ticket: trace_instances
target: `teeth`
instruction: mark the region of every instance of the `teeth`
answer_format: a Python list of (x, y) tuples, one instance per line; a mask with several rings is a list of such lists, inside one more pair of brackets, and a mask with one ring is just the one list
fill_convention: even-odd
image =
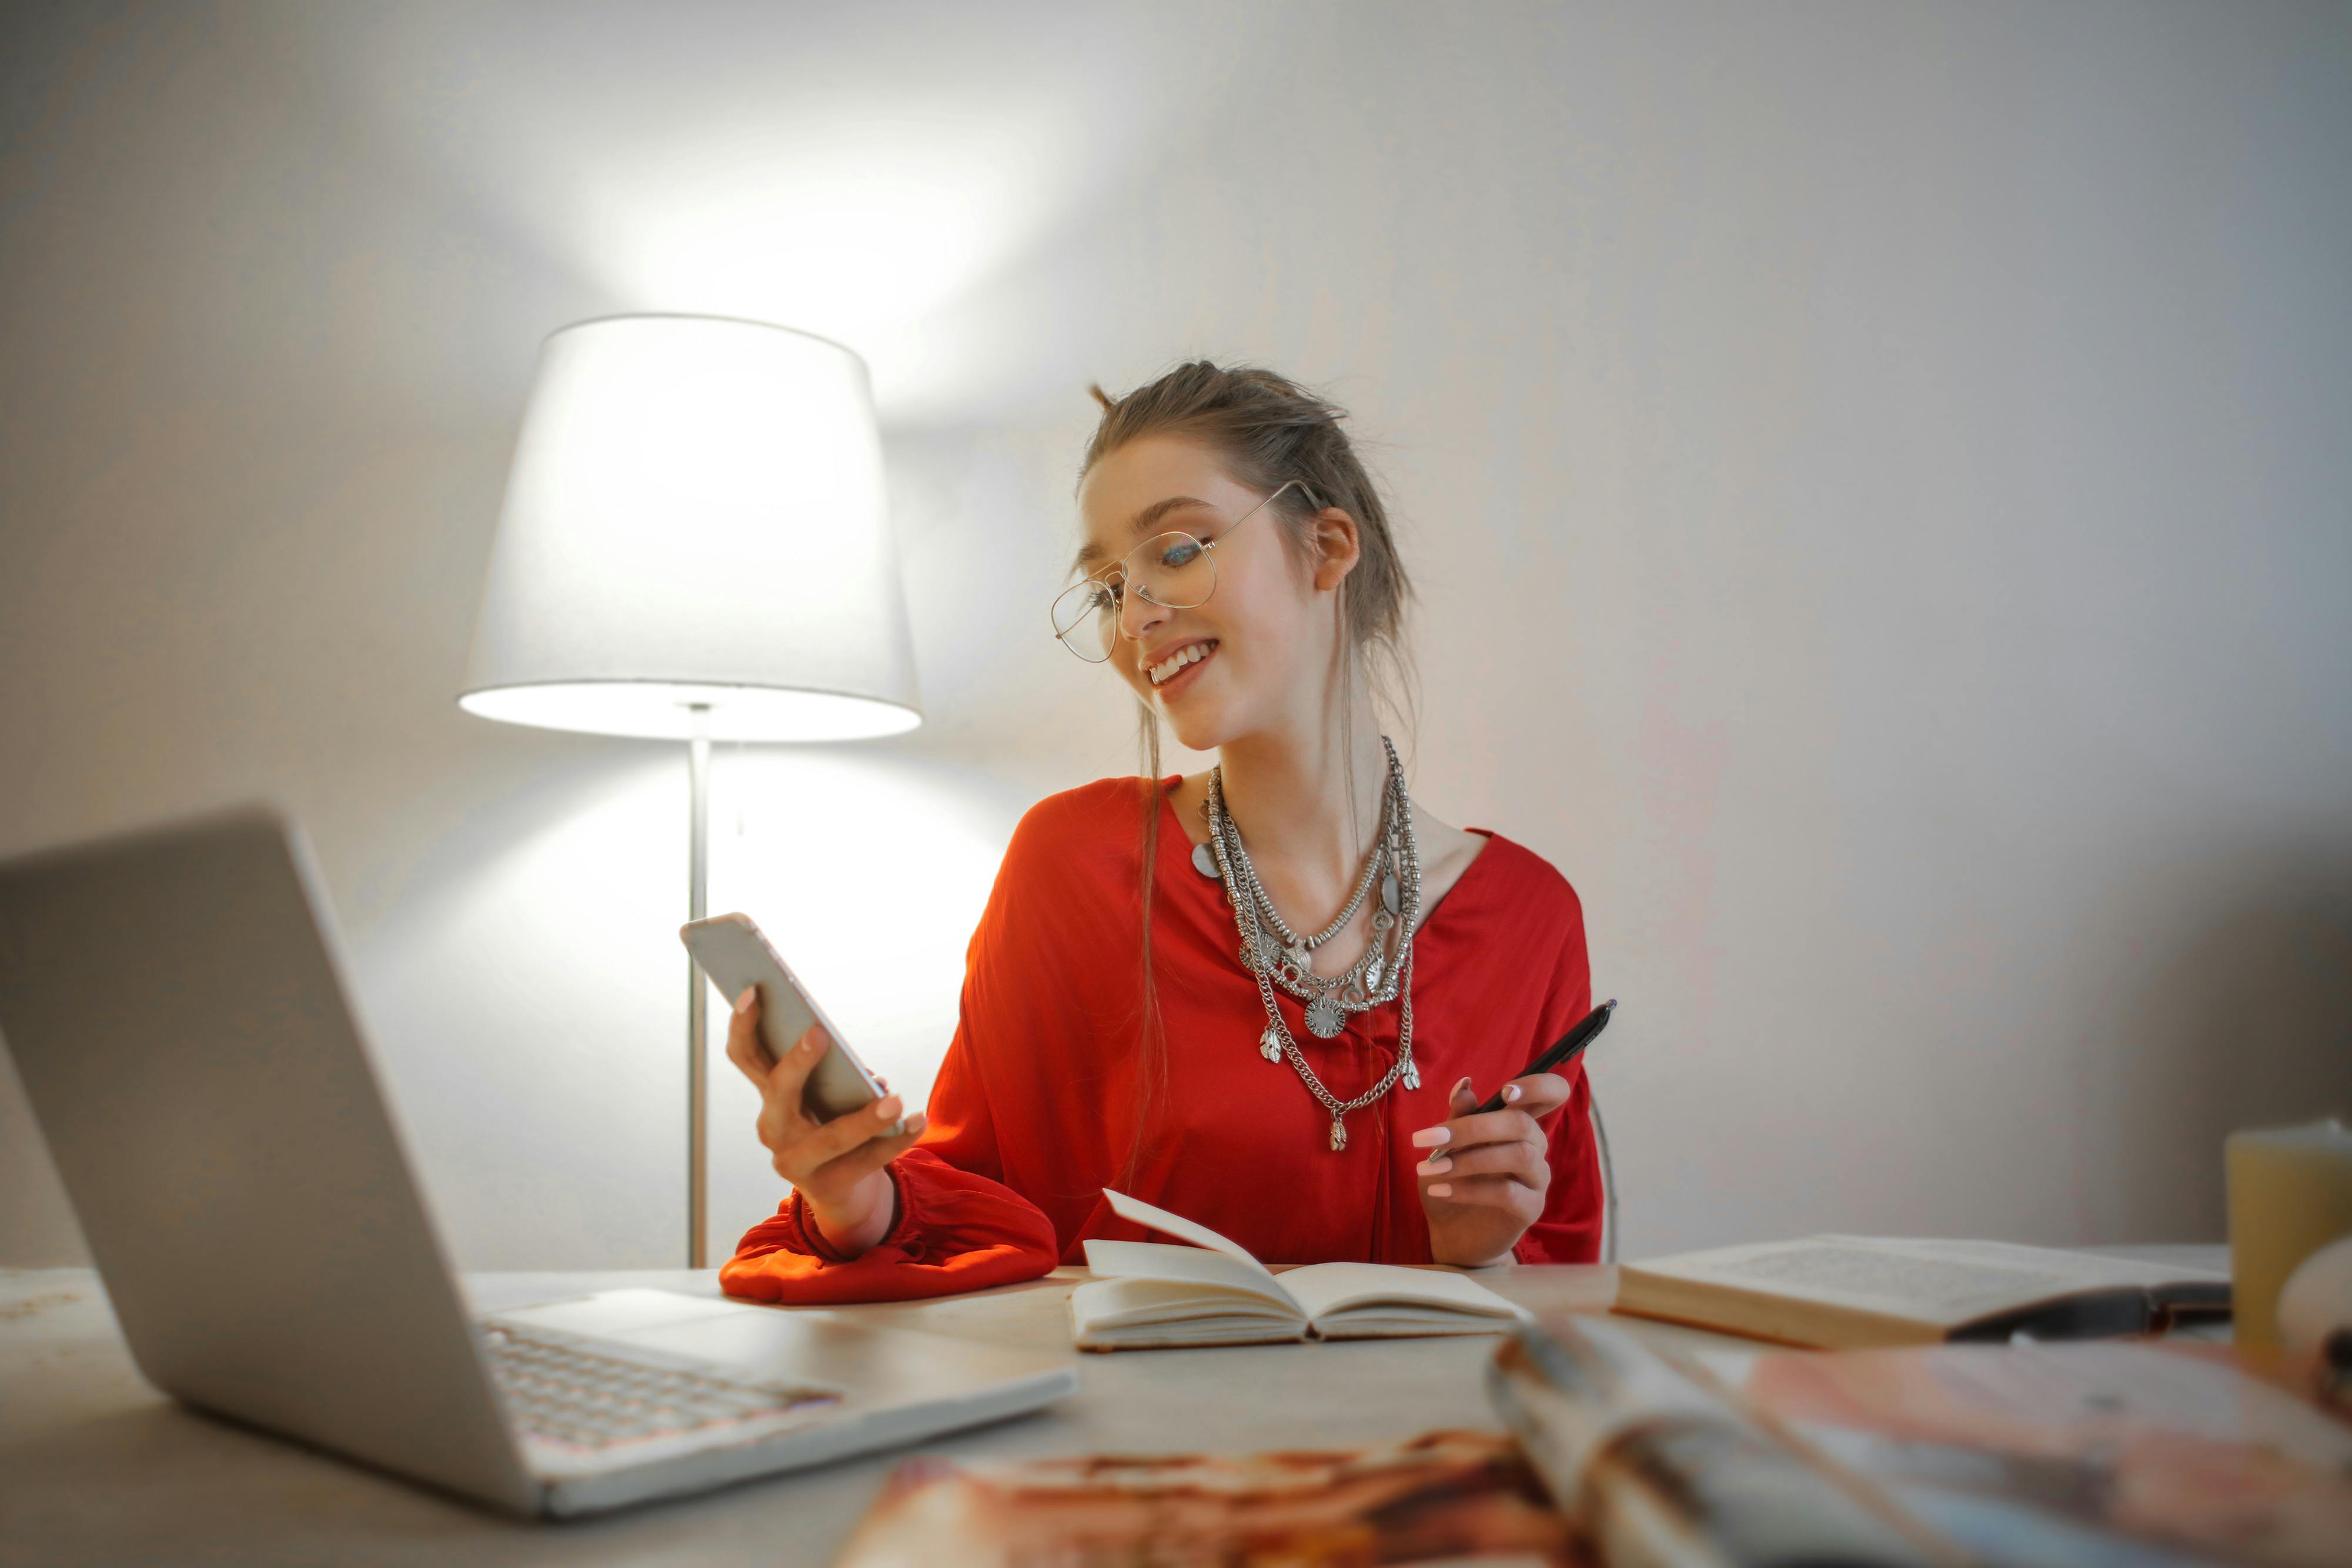
[(1155, 685), (1164, 683), (1183, 668), (1204, 658), (1218, 644), (1213, 642), (1192, 644), (1149, 670), (1150, 678)]

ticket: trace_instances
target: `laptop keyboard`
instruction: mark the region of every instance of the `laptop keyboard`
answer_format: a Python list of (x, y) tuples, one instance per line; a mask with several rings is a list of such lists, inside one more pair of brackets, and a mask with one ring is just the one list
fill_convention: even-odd
[(596, 1449), (634, 1441), (698, 1433), (835, 1402), (839, 1396), (821, 1391), (764, 1388), (688, 1372), (672, 1371), (586, 1351), (571, 1343), (532, 1335), (511, 1327), (484, 1325), (483, 1338), (493, 1376), (499, 1385), (515, 1425), (527, 1435), (579, 1449)]

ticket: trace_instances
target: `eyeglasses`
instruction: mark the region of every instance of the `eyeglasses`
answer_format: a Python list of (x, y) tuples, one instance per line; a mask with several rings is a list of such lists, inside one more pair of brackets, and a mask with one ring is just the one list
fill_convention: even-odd
[(1181, 529), (1159, 534), (1144, 541), (1113, 566), (1066, 589), (1052, 602), (1051, 616), (1055, 636), (1072, 653), (1090, 663), (1106, 662), (1115, 647), (1120, 632), (1122, 608), (1129, 591), (1147, 603), (1168, 609), (1190, 609), (1207, 602), (1216, 585), (1215, 549), (1231, 534), (1290, 489), (1297, 487), (1311, 503), (1312, 496), (1300, 480), (1288, 480), (1213, 540), (1204, 541)]

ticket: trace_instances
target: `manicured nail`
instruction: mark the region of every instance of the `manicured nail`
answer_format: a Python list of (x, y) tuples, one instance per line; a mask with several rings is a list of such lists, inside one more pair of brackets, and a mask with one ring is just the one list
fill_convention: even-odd
[(916, 1134), (923, 1131), (928, 1124), (926, 1113), (919, 1112), (906, 1118), (904, 1132), (908, 1134)]
[(1505, 1088), (1502, 1097), (1507, 1103), (1515, 1102), (1521, 1097), (1521, 1089), (1517, 1083), (1511, 1083)]
[(1449, 1143), (1452, 1135), (1449, 1126), (1439, 1125), (1418, 1131), (1412, 1134), (1411, 1142), (1415, 1147), (1433, 1147)]
[(1441, 1154), (1416, 1166), (1416, 1174), (1423, 1176), (1434, 1176), (1446, 1174), (1451, 1170), (1450, 1154)]
[(1465, 1075), (1454, 1087), (1454, 1092), (1458, 1093), (1471, 1087), (1473, 1079), (1468, 1075)]
[(756, 998), (757, 994), (756, 987), (747, 987), (734, 1003), (733, 1011), (739, 1014), (747, 1011)]
[(1451, 1192), (1450, 1185), (1444, 1183), (1432, 1184), (1425, 1189), (1429, 1196), (1438, 1197), (1449, 1197)]
[(902, 1103), (897, 1095), (889, 1095), (874, 1104), (874, 1113), (877, 1120), (885, 1123), (899, 1120), (903, 1112)]

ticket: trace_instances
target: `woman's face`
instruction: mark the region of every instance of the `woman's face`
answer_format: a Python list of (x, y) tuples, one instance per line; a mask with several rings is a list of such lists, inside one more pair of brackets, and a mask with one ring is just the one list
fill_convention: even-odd
[(1099, 460), (1086, 476), (1078, 497), (1086, 537), (1078, 570), (1087, 577), (1104, 572), (1152, 536), (1179, 529), (1213, 545), (1214, 587), (1205, 601), (1192, 608), (1167, 608), (1126, 592), (1108, 662), (1145, 701), (1159, 710), (1185, 747), (1209, 751), (1241, 737), (1316, 721), (1337, 636), (1337, 588), (1356, 558), (1353, 521), (1336, 510), (1321, 514), (1311, 560), (1302, 560), (1286, 542), (1279, 511), (1297, 492), (1252, 515), (1267, 496), (1231, 477), (1213, 447), (1190, 437), (1154, 434), (1131, 441)]

